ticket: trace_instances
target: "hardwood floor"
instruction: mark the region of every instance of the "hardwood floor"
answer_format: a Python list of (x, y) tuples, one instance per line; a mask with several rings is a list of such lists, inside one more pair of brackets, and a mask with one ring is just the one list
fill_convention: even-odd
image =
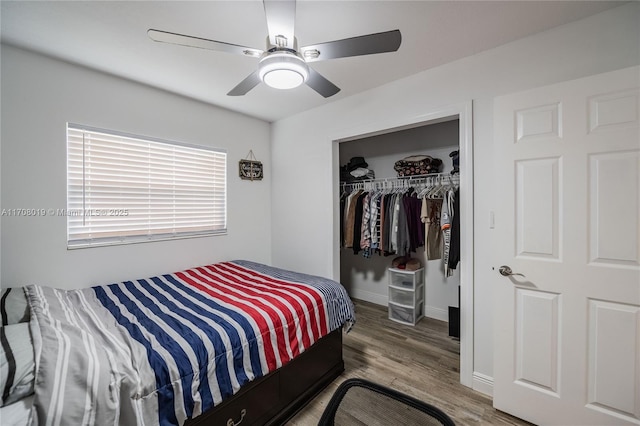
[(436, 406), (448, 414), (457, 425), (527, 425), (530, 424), (493, 408), (491, 398), (459, 384), (459, 341), (449, 337), (447, 323), (424, 317), (415, 327), (402, 325), (389, 320), (386, 307), (355, 300), (357, 321), (352, 331), (344, 336), (344, 350), (345, 372), (291, 420), (288, 426), (307, 426), (316, 425), (327, 403), (340, 383), (346, 379), (354, 377), (364, 378), (390, 387)]

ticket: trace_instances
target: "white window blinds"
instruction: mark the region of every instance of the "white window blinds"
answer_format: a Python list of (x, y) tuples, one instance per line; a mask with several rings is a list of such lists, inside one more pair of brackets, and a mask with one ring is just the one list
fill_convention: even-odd
[(226, 233), (226, 152), (217, 150), (139, 137), (71, 124), (67, 125), (67, 236), (69, 248), (159, 240)]

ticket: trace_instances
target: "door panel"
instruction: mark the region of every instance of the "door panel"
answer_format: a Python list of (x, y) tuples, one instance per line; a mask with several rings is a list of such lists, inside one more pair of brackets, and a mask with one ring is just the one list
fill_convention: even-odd
[(560, 104), (554, 103), (547, 105), (539, 106), (522, 110), (516, 112), (516, 127), (517, 129), (516, 142), (528, 142), (542, 139), (557, 138), (561, 138), (561, 133)]
[(519, 288), (516, 291), (516, 381), (529, 386), (536, 390), (556, 395), (558, 391), (559, 345), (560, 328), (559, 301), (560, 296), (556, 294)]
[(559, 259), (560, 232), (559, 214), (561, 162), (560, 158), (539, 159), (516, 161), (516, 170), (515, 175), (517, 196), (516, 203), (516, 237), (517, 257), (526, 256), (544, 259)]
[(639, 114), (638, 107), (639, 103), (638, 98), (640, 94), (637, 90), (626, 90), (628, 91), (615, 92), (591, 97), (589, 101), (589, 114), (590, 132), (606, 130), (611, 128), (620, 127), (634, 127), (638, 125)]
[[(588, 402), (591, 408), (604, 410), (612, 415), (620, 414), (630, 417), (640, 418), (640, 395), (637, 380), (640, 374), (639, 370), (640, 350), (638, 344), (640, 307), (597, 300), (589, 300), (589, 363)], [(612, 346), (619, 350), (611, 351)]]
[(640, 424), (640, 130), (639, 125), (640, 103), (640, 67), (634, 67), (497, 98), (494, 105), (494, 125), (496, 165), (496, 266), (507, 265), (519, 274), (506, 277), (495, 274), (494, 407), (537, 424), (579, 424), (583, 425)]
[(596, 154), (590, 156), (590, 186), (589, 190), (590, 198), (589, 212), (590, 216), (590, 243), (591, 261), (602, 265), (615, 266), (625, 265), (636, 268), (640, 266), (637, 213), (640, 207), (640, 187), (638, 186), (640, 169), (640, 156), (638, 151), (625, 151), (621, 152)]

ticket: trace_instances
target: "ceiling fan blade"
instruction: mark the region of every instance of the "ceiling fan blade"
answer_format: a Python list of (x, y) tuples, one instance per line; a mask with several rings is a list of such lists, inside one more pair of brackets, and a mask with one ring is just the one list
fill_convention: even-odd
[(295, 20), (296, 4), (295, 0), (263, 0), (270, 44), (274, 46), (292, 49), (295, 49), (294, 44), (294, 36)]
[(328, 42), (302, 47), (300, 51), (306, 62), (311, 62), (330, 59), (373, 54), (397, 51), (400, 46), (402, 37), (399, 29), (390, 31), (372, 34)]
[(254, 71), (253, 73), (248, 76), (229, 92), (226, 94), (229, 96), (242, 96), (249, 92), (252, 89), (261, 82), (260, 77), (259, 79), (258, 71)]
[(180, 34), (154, 29), (150, 29), (146, 32), (150, 38), (155, 41), (191, 47), (218, 51), (255, 57), (259, 57), (264, 51), (247, 47), (228, 43)]
[(319, 73), (311, 68), (309, 68), (309, 76), (306, 82), (306, 84), (318, 93), (324, 97), (327, 98), (332, 96), (339, 92), (341, 89), (336, 86), (324, 77)]

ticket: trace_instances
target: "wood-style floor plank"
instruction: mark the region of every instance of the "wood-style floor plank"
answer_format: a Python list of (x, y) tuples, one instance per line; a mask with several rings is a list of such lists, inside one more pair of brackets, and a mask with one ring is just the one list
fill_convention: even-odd
[(326, 405), (340, 383), (349, 378), (364, 378), (395, 389), (438, 407), (445, 412), (459, 425), (528, 425), (530, 424), (493, 408), (491, 398), (459, 384), (459, 341), (448, 337), (448, 323), (424, 317), (415, 327), (402, 325), (389, 320), (386, 307), (355, 300), (357, 321), (352, 331), (344, 336), (344, 350), (345, 372), (291, 420), (288, 426), (316, 426)]

